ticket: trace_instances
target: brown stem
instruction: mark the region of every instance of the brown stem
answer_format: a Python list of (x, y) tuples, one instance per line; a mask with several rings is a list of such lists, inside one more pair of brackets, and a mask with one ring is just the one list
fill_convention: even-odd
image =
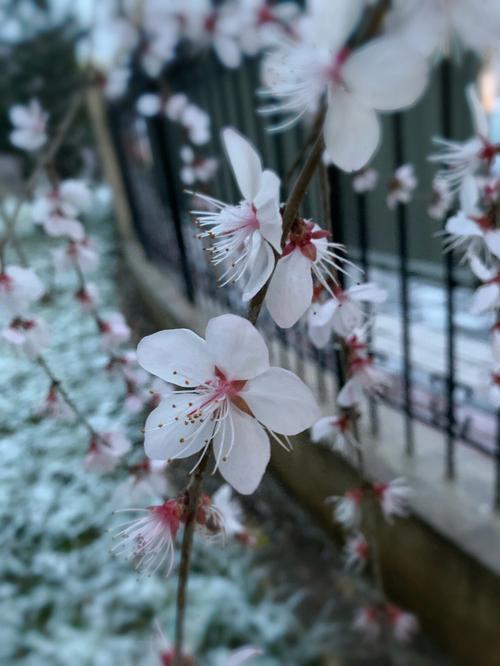
[(184, 666), (183, 646), (184, 642), (187, 588), (190, 570), (196, 513), (201, 495), (204, 474), (209, 458), (209, 449), (207, 449), (190, 480), (189, 484), (186, 490), (187, 512), (181, 549), (181, 555), (178, 578), (176, 609), (175, 638), (173, 666)]
[[(289, 233), (317, 167), (320, 161), (323, 150), (323, 143), (322, 122), (318, 122), (313, 147), (294, 185), (286, 203), (283, 215), (283, 229), (281, 243), (281, 247), (284, 247)], [(267, 282), (255, 296), (250, 303), (247, 314), (247, 318), (254, 326), (259, 316), (273, 273)], [(320, 117), (323, 117), (324, 111), (320, 111)]]
[(74, 413), (78, 420), (87, 430), (91, 436), (91, 437), (100, 441), (105, 445), (108, 446), (108, 444), (93, 427), (66, 390), (62, 385), (60, 380), (53, 372), (43, 356), (39, 356), (37, 359), (37, 363), (51, 381), (52, 384), (56, 386), (58, 392)]

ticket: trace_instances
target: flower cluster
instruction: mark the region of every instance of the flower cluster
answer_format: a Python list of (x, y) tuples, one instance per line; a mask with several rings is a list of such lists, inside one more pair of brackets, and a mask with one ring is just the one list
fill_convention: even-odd
[(489, 395), (490, 401), (495, 408), (500, 407), (500, 394), (498, 390), (498, 369), (500, 361), (500, 352), (498, 342), (500, 294), (500, 243), (499, 206), (500, 184), (497, 167), (497, 157), (500, 153), (500, 145), (490, 140), (488, 116), (479, 99), (474, 86), (469, 84), (466, 91), (473, 123), (474, 136), (465, 142), (437, 139), (436, 143), (442, 149), (429, 159), (444, 164), (438, 175), (441, 183), (446, 183), (449, 191), (458, 194), (459, 209), (447, 219), (443, 232), (445, 239), (444, 246), (446, 251), (454, 250), (459, 252), (480, 284), (473, 294), (470, 307), (471, 314), (489, 316), (491, 321), (492, 364)]
[[(175, 542), (179, 530), (190, 518), (188, 491), (172, 499), (166, 499), (159, 504), (155, 504), (144, 508), (119, 510), (118, 512), (138, 512), (140, 516), (121, 525), (112, 537), (117, 542), (112, 552), (131, 558), (135, 561), (137, 570), (144, 575), (150, 575), (164, 566), (167, 577), (171, 573), (175, 560)], [(211, 499), (207, 494), (202, 494), (195, 509), (193, 518), (196, 532), (210, 540), (241, 536), (246, 530), (241, 520), (242, 512), (240, 505), (232, 496), (230, 487), (224, 484)], [(143, 483), (146, 477), (150, 484), (153, 468), (145, 463), (133, 471)]]
[(154, 0), (146, 0), (142, 5), (140, 14), (129, 7), (100, 23), (94, 31), (92, 60), (102, 73), (102, 81), (105, 92), (111, 98), (119, 97), (126, 89), (130, 75), (131, 62), (138, 61), (146, 75), (152, 78), (158, 77), (162, 71), (180, 52), (194, 55), (212, 49), (221, 63), (228, 68), (237, 68), (245, 56), (255, 56), (285, 34), (291, 34), (294, 19), (299, 13), (299, 5), (295, 2), (275, 3), (268, 0), (225, 0), (215, 3), (210, 0), (159, 3)]

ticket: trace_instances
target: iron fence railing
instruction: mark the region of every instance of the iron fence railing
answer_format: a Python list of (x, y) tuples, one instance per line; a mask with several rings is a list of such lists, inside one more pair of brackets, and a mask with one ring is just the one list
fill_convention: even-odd
[[(444, 476), (455, 479), (457, 443), (465, 444), (490, 457), (495, 464), (495, 506), (500, 509), (500, 420), (487, 403), (469, 366), (478, 364), (457, 353), (457, 344), (486, 350), (487, 329), (471, 331), (460, 321), (457, 297), (463, 305), (471, 286), (469, 276), (457, 269), (451, 254), (442, 255), (439, 240), (434, 237), (440, 226), (430, 220), (426, 211), (433, 172), (426, 158), (431, 148), (427, 140), (432, 135), (466, 138), (470, 127), (463, 94), (465, 84), (475, 76), (477, 64), (467, 61), (459, 65), (445, 63), (437, 71), (426, 97), (409, 112), (383, 118), (384, 142), (373, 163), (383, 182), (389, 182), (396, 167), (408, 161), (415, 165), (421, 185), (412, 204), (388, 211), (382, 186), (372, 193), (354, 194), (350, 176), (328, 166), (330, 220), (324, 221), (321, 180), (315, 177), (303, 206), (303, 214), (331, 228), (335, 240), (346, 244), (364, 272), (364, 279), (383, 278), (393, 289), (392, 312), (384, 318), (385, 333), (375, 326), (369, 341), (375, 357), (391, 377), (391, 388), (383, 399), (403, 413), (405, 425), (405, 451), (410, 457), (416, 452), (415, 421), (422, 421), (444, 434), (443, 460)], [(152, 83), (134, 78), (130, 96), (109, 108), (109, 120), (137, 233), (150, 259), (180, 275), (187, 297), (202, 308), (208, 302), (243, 313), (240, 297), (232, 286), (217, 290), (214, 269), (208, 264), (200, 241), (193, 238), (194, 226), (189, 214), (189, 199), (179, 179), (182, 138), (179, 128), (161, 115), (147, 120), (138, 116), (135, 110), (136, 95), (151, 89)], [(262, 117), (256, 112), (259, 62), (249, 61), (237, 71), (226, 71), (210, 57), (175, 65), (164, 78), (162, 91), (187, 93), (189, 99), (209, 113), (212, 121), (212, 136), (206, 150), (211, 155), (221, 156), (219, 128), (233, 125), (258, 145), (266, 167), (274, 168), (283, 178), (307, 138), (308, 130), (298, 124), (283, 134), (270, 134)], [(286, 366), (292, 364), (300, 374), (312, 374), (312, 381), (323, 398), (329, 394), (341, 372), (335, 349), (317, 350), (309, 342), (303, 322), (289, 331), (279, 330), (265, 313), (260, 324), (269, 338), (278, 341), (275, 351)], [(240, 197), (224, 159), (209, 189), (211, 195), (227, 202), (237, 202)], [(371, 430), (377, 432), (379, 415), (376, 402), (370, 401)], [(421, 290), (434, 290), (429, 308), (422, 306)], [(440, 340), (437, 348), (429, 348), (427, 360), (421, 358), (432, 339)], [(426, 334), (428, 309), (432, 310), (433, 319)]]

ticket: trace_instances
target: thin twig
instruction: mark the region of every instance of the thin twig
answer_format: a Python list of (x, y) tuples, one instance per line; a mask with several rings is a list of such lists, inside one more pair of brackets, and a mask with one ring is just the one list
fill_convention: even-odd
[(107, 446), (109, 445), (92, 426), (88, 420), (64, 387), (63, 386), (60, 379), (55, 375), (44, 357), (40, 355), (37, 359), (37, 363), (51, 381), (52, 385), (56, 387), (58, 392), (74, 413), (78, 420), (88, 431), (92, 438), (98, 440)]
[(193, 475), (185, 492), (187, 505), (187, 512), (181, 549), (181, 555), (178, 578), (176, 609), (175, 640), (173, 666), (183, 666), (184, 662), (183, 649), (185, 629), (186, 602), (194, 533), (196, 521), (195, 520), (202, 489), (204, 472), (208, 463), (210, 449), (208, 448)]

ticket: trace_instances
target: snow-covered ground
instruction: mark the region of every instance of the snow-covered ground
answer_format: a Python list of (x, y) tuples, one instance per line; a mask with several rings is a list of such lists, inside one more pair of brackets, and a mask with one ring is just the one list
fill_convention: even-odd
[[(25, 666), (95, 666), (159, 664), (152, 642), (156, 618), (168, 636), (173, 626), (176, 576), (166, 580), (159, 575), (139, 581), (132, 564), (110, 556), (111, 538), (107, 531), (117, 522), (111, 512), (117, 508), (116, 489), (124, 480), (124, 470), (98, 476), (85, 470), (84, 457), (89, 443), (87, 430), (75, 423), (36, 418), (36, 413), (49, 387), (48, 380), (36, 365), (16, 355), (2, 343), (0, 354), (0, 438), (1, 442), (0, 489), (0, 664)], [(268, 586), (261, 584), (265, 571), (253, 564), (255, 555), (240, 545), (228, 544), (223, 548), (198, 542), (191, 585), (187, 635), (190, 648), (202, 656), (201, 664), (219, 665), (226, 650), (250, 643), (262, 646), (267, 656), (254, 661), (262, 665), (305, 664), (321, 650), (319, 642), (301, 639), (293, 604), (274, 601)], [(38, 230), (25, 232), (24, 244), (41, 278), (53, 285), (50, 299), (39, 307), (51, 328), (51, 345), (46, 355), (48, 362), (97, 429), (110, 430), (122, 427), (136, 444), (129, 460), (141, 458), (140, 428), (144, 417), (130, 417), (123, 408), (124, 383), (104, 370), (108, 358), (100, 345), (93, 320), (83, 313), (73, 296), (76, 286), (74, 273), (51, 275), (49, 247), (55, 245)], [(116, 308), (117, 293), (113, 280), (117, 264), (111, 219), (106, 214), (92, 224), (91, 233), (96, 238), (103, 258), (95, 280), (100, 286), (102, 311)]]

